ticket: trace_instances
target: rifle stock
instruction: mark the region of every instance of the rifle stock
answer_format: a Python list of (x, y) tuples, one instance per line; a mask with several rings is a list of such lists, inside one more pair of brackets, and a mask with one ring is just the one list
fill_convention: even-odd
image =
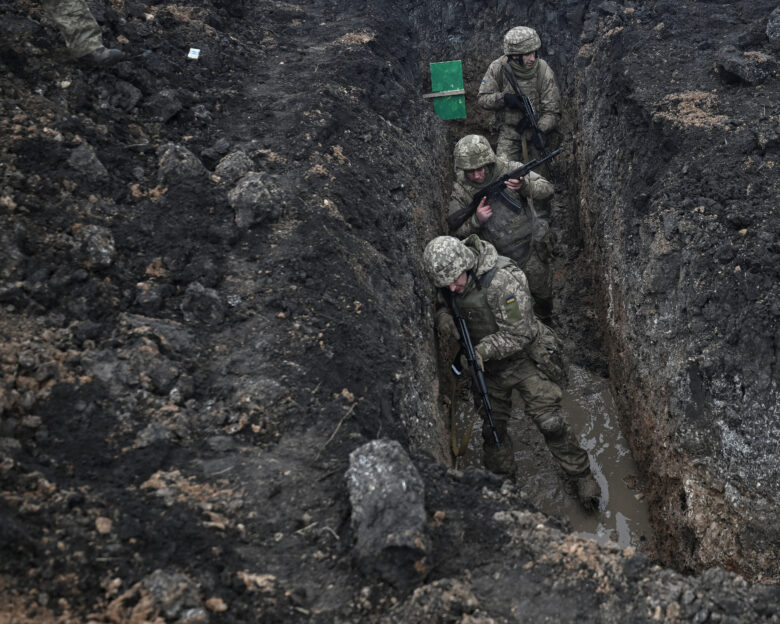
[(534, 169), (551, 160), (565, 149), (561, 147), (541, 159), (535, 159), (501, 176), (496, 180), (474, 194), (470, 203), (466, 206), (448, 215), (446, 219), (450, 231), (454, 231), (461, 227), (474, 213), (482, 198), (486, 197), (488, 200), (503, 191), (507, 180), (522, 178)]
[(458, 308), (454, 295), (445, 289), (444, 292), (446, 298), (452, 311), (459, 334), (462, 352), (465, 353), (476, 390), (479, 394), (487, 419), (492, 431), (496, 447), (500, 447), (500, 442), (497, 430), (492, 417), (492, 409), (487, 390), (484, 374), (480, 368), (477, 359), (476, 353), (473, 346), (465, 319)]

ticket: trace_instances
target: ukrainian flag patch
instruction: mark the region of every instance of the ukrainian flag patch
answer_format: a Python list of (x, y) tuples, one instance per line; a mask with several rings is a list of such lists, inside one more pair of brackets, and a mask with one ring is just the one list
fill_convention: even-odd
[(523, 318), (523, 314), (519, 303), (516, 297), (513, 295), (506, 298), (503, 307), (506, 320), (511, 323), (515, 323), (520, 322)]

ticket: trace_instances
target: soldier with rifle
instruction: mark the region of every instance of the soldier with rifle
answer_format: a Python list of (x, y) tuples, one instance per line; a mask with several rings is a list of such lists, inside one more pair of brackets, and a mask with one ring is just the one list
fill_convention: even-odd
[[(478, 94), (478, 104), (485, 109), (495, 111), (499, 132), (496, 149), (497, 155), (513, 161), (526, 161), (545, 156), (549, 149), (560, 142), (555, 133), (561, 117), (561, 102), (560, 93), (553, 70), (538, 54), (542, 43), (535, 29), (524, 26), (511, 28), (506, 34), (503, 43), (503, 55), (491, 63), (481, 82)], [(551, 179), (551, 169), (541, 173)]]
[[(599, 509), (601, 491), (591, 472), (587, 453), (578, 443), (560, 408), (562, 390), (558, 384), (564, 373), (556, 338), (549, 328), (535, 318), (525, 275), (510, 259), (499, 255), (493, 245), (473, 235), (462, 241), (450, 236), (438, 236), (428, 243), (423, 253), (423, 264), (435, 285), (441, 289), (440, 306), (436, 314), (439, 335), (444, 339), (459, 337), (461, 344), (461, 368), (472, 370), (475, 366), (481, 373), (475, 376), (483, 410), (483, 463), (488, 470), (514, 479), (516, 468), (513, 446), (507, 425), (511, 415), (513, 390), (517, 390), (524, 403), (526, 414), (533, 419), (553, 457), (575, 484), (579, 500), (587, 511)], [(453, 313), (459, 319), (456, 327)]]
[[(544, 159), (528, 163), (512, 162), (496, 155), (485, 137), (478, 135), (467, 135), (457, 142), (453, 155), (455, 173), (448, 209), (447, 223), (452, 234), (462, 239), (475, 233), (495, 246), (500, 254), (511, 258), (525, 272), (534, 301), (534, 309), (542, 320), (549, 323), (552, 316), (552, 237), (547, 220), (538, 215), (534, 204), (553, 195), (553, 185), (532, 170), (545, 162)], [(547, 157), (552, 158), (560, 152), (560, 148)]]

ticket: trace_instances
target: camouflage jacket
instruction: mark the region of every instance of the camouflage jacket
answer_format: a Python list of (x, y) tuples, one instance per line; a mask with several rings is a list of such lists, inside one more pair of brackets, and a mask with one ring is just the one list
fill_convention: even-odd
[[(539, 335), (539, 323), (533, 313), (532, 300), (524, 273), (513, 263), (500, 257), (493, 246), (473, 234), (462, 242), (477, 254), (477, 264), (469, 274), (469, 281), (463, 294), (457, 296), (458, 305), (464, 315), (476, 351), (481, 355), (489, 370), (489, 361), (504, 360), (503, 364), (510, 364), (513, 359), (526, 356), (526, 349)], [(440, 307), (437, 314), (451, 314), (444, 298), (440, 296)], [(477, 285), (481, 280), (483, 287)]]
[[(530, 99), (535, 111), (538, 127), (545, 133), (557, 127), (561, 117), (560, 91), (553, 71), (544, 60), (538, 58), (536, 70), (532, 78), (524, 80), (517, 76), (517, 80), (521, 91)], [(519, 137), (515, 129), (524, 116), (520, 110), (504, 108), (503, 93), (514, 93), (512, 87), (506, 79), (501, 66), (509, 61), (507, 56), (502, 56), (492, 62), (484, 76), (478, 92), (478, 103), (484, 109), (496, 111), (496, 122), (502, 127), (502, 131), (512, 133)]]
[[(496, 157), (496, 162), (491, 166), (486, 167), (488, 174), (485, 182), (480, 185), (475, 184), (468, 180), (463, 170), (456, 168), (448, 209), (449, 215), (469, 205), (474, 194), (503, 175), (521, 166), (521, 162), (508, 161), (500, 157)], [(553, 184), (532, 170), (525, 178), (525, 183), (519, 193), (507, 189), (507, 194), (521, 204), (524, 197), (529, 199), (531, 210), (533, 210), (533, 199), (546, 199), (553, 195), (554, 189)], [(475, 213), (453, 234), (461, 238), (480, 232), (482, 227)]]

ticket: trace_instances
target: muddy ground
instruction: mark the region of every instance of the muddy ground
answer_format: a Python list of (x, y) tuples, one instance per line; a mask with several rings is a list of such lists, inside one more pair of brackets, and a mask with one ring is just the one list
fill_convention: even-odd
[[(196, 0), (186, 3), (102, 1), (89, 3), (109, 45), (122, 47), (129, 59), (106, 71), (68, 62), (60, 39), (35, 2), (0, 2), (0, 220), (0, 329), (0, 622), (243, 622), (766, 621), (777, 621), (775, 516), (777, 253), (777, 18), (771, 2), (718, 3), (504, 3), (224, 2)], [(567, 154), (558, 197), (557, 319), (571, 362), (612, 378), (635, 455), (654, 485), (660, 541), (644, 552), (576, 537), (565, 519), (543, 514), (513, 486), (477, 469), (452, 470), (432, 321), (433, 293), (418, 264), (422, 247), (441, 230), (451, 172), (451, 145), (465, 131), (489, 127), (470, 95), (507, 29), (521, 22), (539, 27), (565, 93)], [(631, 411), (664, 386), (674, 399), (677, 368), (649, 383), (657, 352), (635, 337), (653, 332), (607, 305), (611, 283), (635, 293), (603, 267), (644, 255), (609, 255), (619, 244), (600, 219), (639, 228), (636, 240), (647, 241), (642, 218), (683, 209), (704, 219), (697, 242), (703, 280), (689, 334), (719, 336), (732, 316), (756, 323), (742, 342), (735, 326), (723, 339), (737, 355), (725, 361), (715, 339), (712, 358), (696, 362), (695, 393), (679, 429), (705, 434), (713, 427), (704, 416), (731, 398), (711, 391), (754, 353), (763, 376), (739, 381), (742, 392), (764, 406), (764, 442), (738, 458), (714, 444), (697, 446), (653, 423), (665, 415)], [(717, 505), (727, 522), (750, 496), (769, 521), (751, 531), (756, 543), (729, 551), (727, 571), (716, 557), (700, 557), (702, 516), (664, 507), (691, 461), (704, 472), (723, 455), (737, 468), (750, 464), (766, 479), (756, 489), (726, 478)], [(360, 457), (376, 458), (382, 450), (411, 483), (386, 510), (420, 503), (421, 515), (409, 541), (387, 529), (387, 546), (365, 551), (356, 486)], [(428, 62), (463, 58), (469, 118), (444, 124), (426, 102)], [(712, 132), (675, 132), (674, 119), (705, 109), (714, 88), (728, 91), (729, 120), (758, 119), (756, 131), (715, 149)], [(726, 306), (711, 290), (710, 261), (748, 278), (760, 296)], [(748, 219), (737, 200), (700, 190), (724, 187), (707, 162), (716, 153), (744, 168), (723, 175), (754, 199)], [(659, 254), (666, 261), (633, 279), (645, 295), (674, 290), (664, 279), (678, 254)], [(696, 101), (664, 98), (676, 80), (704, 84)], [(671, 44), (682, 61), (659, 76), (657, 61)], [(762, 422), (750, 408), (741, 440), (755, 441)], [(638, 178), (602, 165), (611, 152)], [(665, 218), (666, 233), (686, 230), (687, 220)], [(742, 256), (748, 241), (763, 241), (763, 255)], [(660, 456), (660, 447), (687, 448), (686, 458)], [(364, 446), (374, 440), (400, 442), (400, 448)], [(670, 545), (685, 545), (691, 556), (674, 557)], [(677, 139), (700, 156), (689, 164)], [(734, 241), (714, 247), (725, 226)], [(705, 496), (680, 505), (708, 509)], [(745, 531), (715, 533), (738, 543)], [(629, 347), (645, 364), (620, 356)], [(636, 149), (615, 153), (622, 139)], [(665, 165), (680, 173), (668, 183)]]

